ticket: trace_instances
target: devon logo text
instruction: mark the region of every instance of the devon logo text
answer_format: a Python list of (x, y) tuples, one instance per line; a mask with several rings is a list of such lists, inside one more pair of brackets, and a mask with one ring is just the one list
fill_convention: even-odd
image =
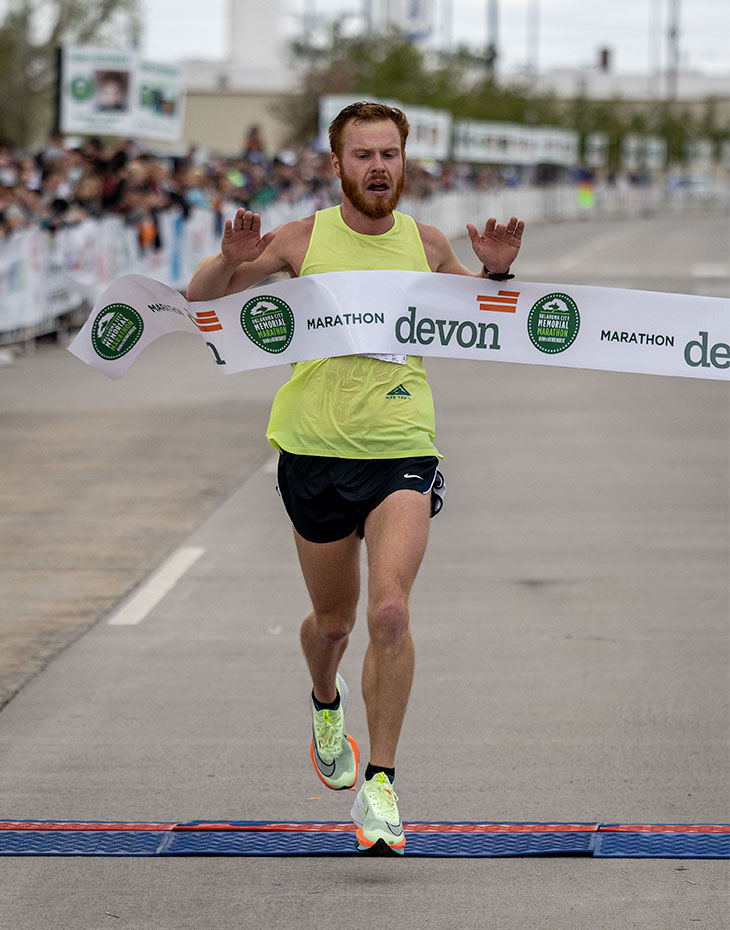
[(424, 316), (416, 321), (416, 307), (412, 306), (408, 308), (408, 314), (400, 317), (395, 324), (395, 336), (399, 343), (429, 345), (437, 338), (440, 345), (449, 346), (453, 339), (461, 348), (474, 348), (488, 350), (500, 350), (498, 324), (493, 323), (438, 319)]

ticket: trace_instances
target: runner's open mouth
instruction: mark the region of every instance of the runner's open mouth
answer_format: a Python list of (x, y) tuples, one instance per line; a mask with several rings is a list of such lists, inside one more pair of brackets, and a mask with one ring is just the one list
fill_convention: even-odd
[(376, 181), (368, 185), (368, 190), (376, 192), (385, 192), (390, 189), (388, 184), (384, 181)]

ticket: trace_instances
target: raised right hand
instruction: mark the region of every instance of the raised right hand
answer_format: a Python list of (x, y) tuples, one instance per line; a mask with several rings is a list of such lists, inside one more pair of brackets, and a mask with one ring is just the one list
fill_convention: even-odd
[(232, 264), (253, 261), (259, 257), (273, 238), (273, 231), (261, 237), (261, 216), (241, 207), (236, 213), (233, 220), (226, 220), (221, 243), (221, 255), (226, 262)]

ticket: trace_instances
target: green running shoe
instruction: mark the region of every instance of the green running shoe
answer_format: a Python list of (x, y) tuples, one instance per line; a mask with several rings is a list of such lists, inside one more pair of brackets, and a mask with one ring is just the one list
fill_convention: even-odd
[(338, 673), (336, 680), (337, 691), (340, 695), (340, 707), (336, 710), (317, 710), (310, 696), (313, 724), (313, 736), (310, 753), (315, 769), (322, 782), (328, 787), (335, 790), (343, 790), (351, 788), (357, 780), (359, 753), (357, 742), (344, 732), (344, 714), (349, 702), (349, 690), (344, 680)]
[(375, 854), (396, 854), (403, 855), (406, 843), (406, 838), (397, 805), (398, 798), (388, 777), (382, 772), (377, 772), (371, 780), (365, 782), (358, 793), (352, 808), (351, 817), (358, 828), (356, 832), (358, 850)]

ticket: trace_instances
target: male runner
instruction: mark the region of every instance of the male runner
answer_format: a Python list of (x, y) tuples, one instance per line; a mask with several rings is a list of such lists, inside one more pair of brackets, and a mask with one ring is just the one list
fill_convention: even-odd
[[(406, 841), (393, 787), (396, 749), (412, 683), (415, 652), (409, 626), (409, 596), (426, 547), (430, 515), (440, 509), (443, 480), (438, 470), (433, 403), (420, 356), (348, 356), (299, 362), (274, 399), (266, 437), (279, 452), (278, 486), (294, 529), (295, 544), (313, 608), (301, 625), (301, 643), (313, 683), (310, 705), (314, 724), (310, 755), (320, 778), (330, 789), (348, 789), (357, 782), (358, 745), (345, 731), (344, 716), (350, 692), (337, 670), (355, 621), (360, 589), (360, 539), (366, 539), (369, 643), (361, 677), (370, 739), (369, 764), (352, 810), (358, 846), (362, 851), (403, 853)], [(419, 223), (395, 210), (405, 182), (405, 146), (409, 125), (402, 111), (379, 104), (355, 103), (342, 110), (329, 129), (332, 166), (342, 185), (343, 203), (261, 235), (261, 217), (241, 208), (225, 225), (220, 252), (200, 262), (186, 294), (189, 300), (209, 300), (245, 289), (280, 271), (295, 276), (347, 270), (413, 270), (505, 279), (519, 251), (525, 223), (513, 216), (506, 225), (489, 218), (481, 235), (471, 223), (466, 227), (482, 269), (476, 276), (458, 261), (447, 238), (435, 227)]]

